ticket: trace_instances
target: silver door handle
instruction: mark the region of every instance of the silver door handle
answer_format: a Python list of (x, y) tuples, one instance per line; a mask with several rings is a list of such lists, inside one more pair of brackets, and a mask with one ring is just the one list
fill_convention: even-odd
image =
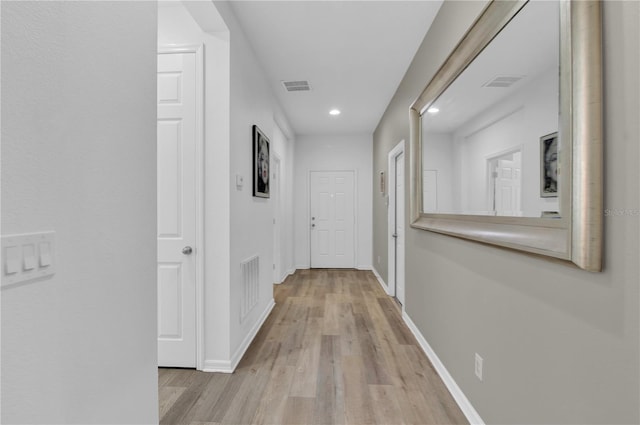
[(188, 255), (192, 254), (193, 250), (192, 247), (188, 246), (187, 246), (182, 249), (182, 253), (185, 255)]

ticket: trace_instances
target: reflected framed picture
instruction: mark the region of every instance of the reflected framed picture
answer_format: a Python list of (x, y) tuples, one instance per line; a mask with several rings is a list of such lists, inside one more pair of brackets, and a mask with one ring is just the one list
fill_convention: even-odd
[(269, 172), (270, 168), (270, 145), (269, 140), (255, 124), (253, 127), (253, 197), (270, 198), (270, 176)]
[(544, 198), (547, 197), (558, 197), (558, 172), (557, 168), (558, 160), (558, 134), (556, 131), (555, 133), (549, 134), (540, 138), (540, 174), (541, 178), (540, 191), (540, 196)]

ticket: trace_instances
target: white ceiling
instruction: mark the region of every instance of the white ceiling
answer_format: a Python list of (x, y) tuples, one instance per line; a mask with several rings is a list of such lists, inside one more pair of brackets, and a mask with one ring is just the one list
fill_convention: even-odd
[[(442, 0), (384, 1), (300, 1), (232, 1), (232, 8), (266, 72), (267, 78), (297, 135), (372, 133), (377, 125), (442, 3)], [(282, 80), (308, 80), (313, 90), (306, 92), (287, 92), (282, 85)], [(339, 108), (343, 113), (335, 118), (327, 114), (331, 108)]]

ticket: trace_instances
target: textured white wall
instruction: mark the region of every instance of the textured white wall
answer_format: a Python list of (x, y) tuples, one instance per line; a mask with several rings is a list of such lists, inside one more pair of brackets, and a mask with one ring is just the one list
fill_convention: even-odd
[(52, 277), (2, 289), (2, 423), (153, 423), (158, 421), (156, 342), (156, 10), (155, 2), (2, 2), (2, 233), (7, 234), (51, 230), (57, 233), (57, 273)]
[(356, 252), (355, 265), (359, 268), (368, 269), (372, 268), (371, 247), (372, 227), (371, 210), (372, 196), (381, 196), (378, 187), (372, 188), (372, 139), (370, 135), (346, 135), (342, 136), (302, 136), (297, 139), (295, 153), (294, 204), (295, 237), (295, 263), (297, 268), (310, 268), (309, 216), (309, 171), (335, 171), (355, 170), (357, 181), (355, 190), (357, 218), (356, 239)]

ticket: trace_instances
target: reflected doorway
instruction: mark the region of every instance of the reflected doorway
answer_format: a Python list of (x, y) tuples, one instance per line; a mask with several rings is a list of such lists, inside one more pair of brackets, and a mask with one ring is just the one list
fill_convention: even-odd
[(522, 184), (521, 170), (522, 166), (522, 155), (521, 148), (507, 153), (503, 153), (487, 159), (487, 169), (489, 173), (488, 196), (488, 203), (490, 211), (497, 216), (522, 216), (521, 202)]

